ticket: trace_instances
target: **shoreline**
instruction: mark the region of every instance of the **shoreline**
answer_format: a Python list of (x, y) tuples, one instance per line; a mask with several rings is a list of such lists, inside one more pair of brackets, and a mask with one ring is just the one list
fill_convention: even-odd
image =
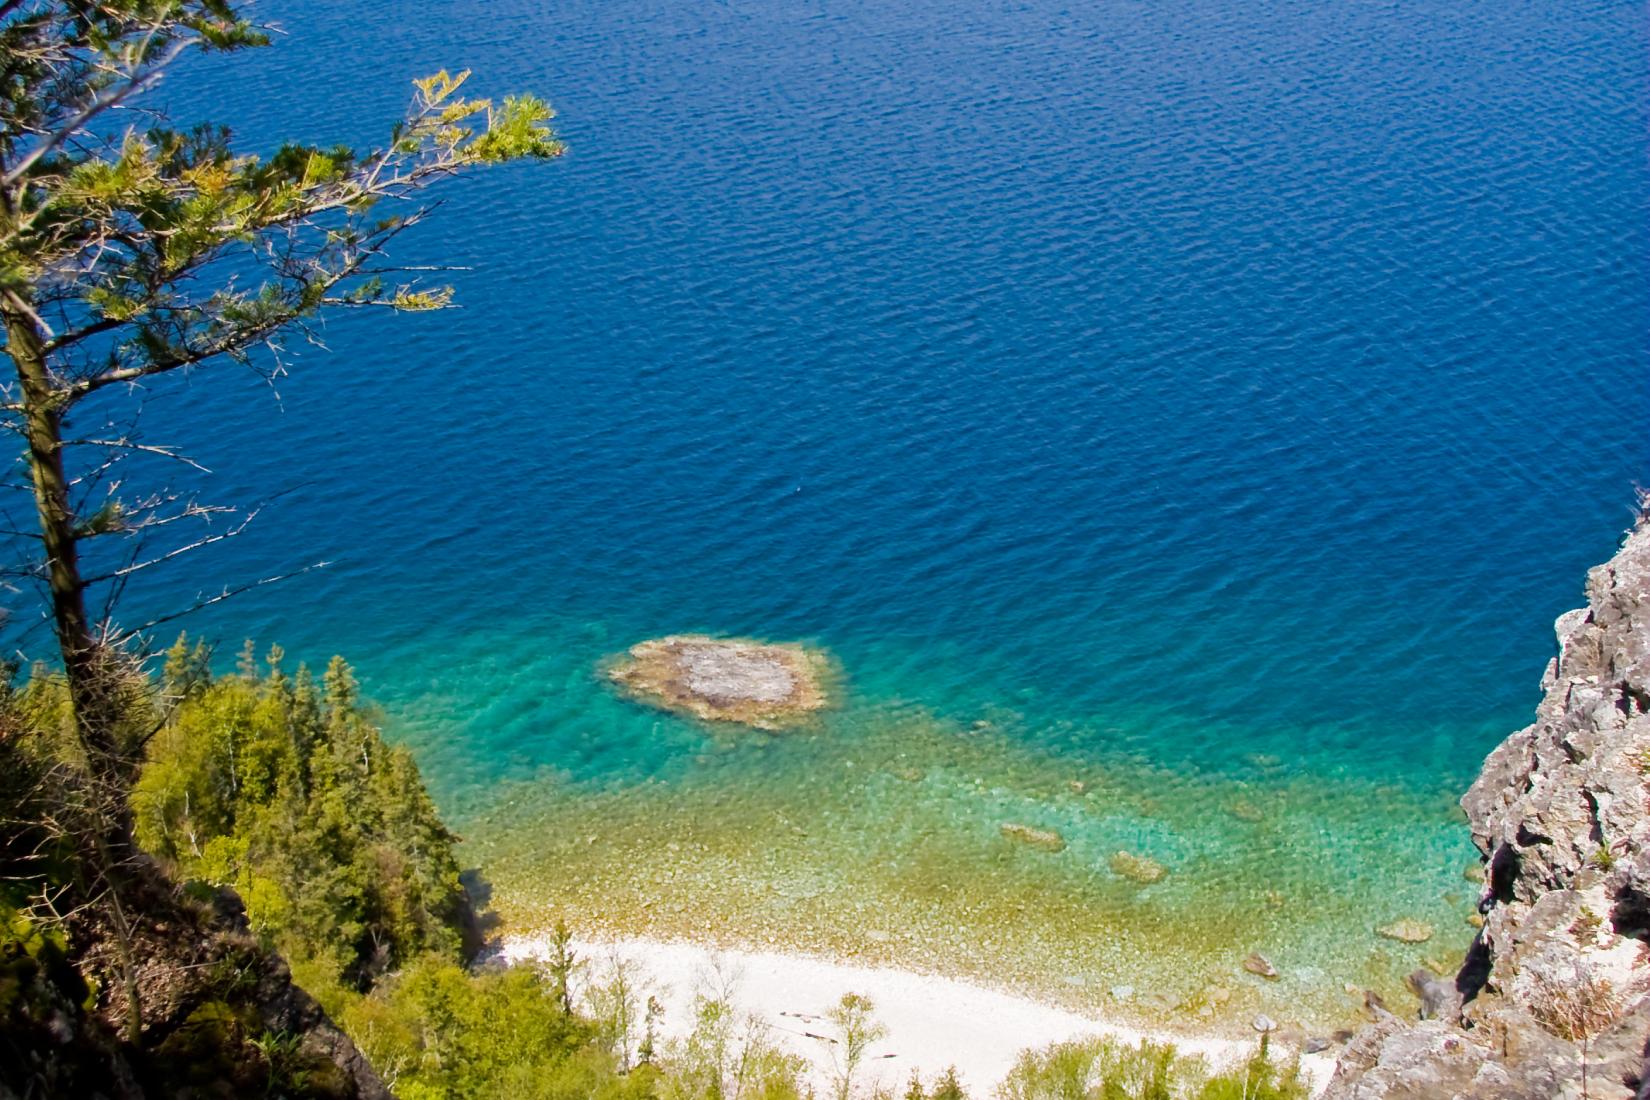
[[(957, 977), (1135, 1028), (1247, 1038), (1259, 1013), (1317, 1040), (1362, 1026), (1366, 989), (1403, 1014), (1417, 1007), (1406, 978), (1418, 969), (1453, 970), (1468, 945), (1471, 884), (1458, 869), (1477, 859), (1465, 830), (1421, 794), (1289, 773), (1235, 779), (1067, 759), (998, 729), (975, 730), (923, 714), (899, 716), (874, 708), (839, 712), (828, 731), (700, 743), (691, 767), (664, 777), (585, 783), (552, 776), (494, 791), (495, 810), (463, 822), (465, 864), (485, 870), (487, 902), (511, 933), (547, 932), (560, 915), (583, 937), (710, 943), (737, 950), (775, 951)], [(1407, 919), (1430, 925), (1436, 934), (1425, 944), (1383, 938), (1377, 930)], [(1144, 883), (1119, 872), (1118, 852), (1152, 860), (1167, 871)], [(1265, 957), (1271, 974), (1245, 966), (1251, 954)], [(1399, 854), (1421, 873), (1400, 876)]]
[[(1182, 1054), (1202, 1056), (1215, 1066), (1237, 1061), (1254, 1049), (1256, 1039), (1139, 1028), (1092, 1014), (1075, 1012), (1029, 996), (968, 981), (889, 966), (869, 966), (796, 951), (757, 950), (642, 937), (576, 937), (571, 945), (584, 964), (587, 985), (620, 960), (640, 983), (639, 999), (656, 996), (665, 1009), (660, 1036), (674, 1040), (687, 1032), (695, 993), (704, 992), (728, 999), (740, 1014), (762, 1021), (775, 1044), (806, 1059), (816, 1088), (827, 1083), (826, 1043), (818, 1037), (822, 1014), (847, 992), (868, 996), (888, 1034), (873, 1050), (858, 1078), (862, 1085), (902, 1090), (915, 1069), (928, 1081), (952, 1066), (974, 1100), (987, 1100), (1023, 1050), (1082, 1036), (1107, 1035), (1132, 1044), (1144, 1039), (1173, 1043)], [(510, 965), (546, 956), (551, 941), (547, 935), (505, 935), (497, 955)], [(1300, 1054), (1301, 1068), (1316, 1095), (1333, 1074), (1334, 1059), (1326, 1054)], [(1298, 1052), (1288, 1040), (1274, 1037), (1279, 1051)]]

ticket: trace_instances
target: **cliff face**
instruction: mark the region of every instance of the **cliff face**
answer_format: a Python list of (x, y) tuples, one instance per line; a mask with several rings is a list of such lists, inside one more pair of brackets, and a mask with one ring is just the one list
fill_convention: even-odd
[(1548, 666), (1535, 722), (1495, 748), (1462, 803), (1485, 864), (1481, 930), (1460, 972), (1452, 979), (1413, 978), (1428, 1019), (1411, 1023), (1383, 1013), (1352, 1040), (1341, 1059), (1325, 1100), (1460, 1100), (1650, 1099), (1650, 786), (1650, 525), (1642, 520), (1614, 558), (1589, 572), (1586, 606), (1556, 621), (1559, 654)]
[[(353, 1044), (291, 979), (285, 963), (250, 936), (239, 900), (226, 891), (205, 902), (187, 898), (151, 862), (138, 857), (126, 868), (119, 913), (107, 905), (85, 905), (67, 920), (62, 940), (15, 926), (0, 947), (0, 1100), (45, 1096), (111, 1100), (283, 1096), (296, 1100), (389, 1100), (389, 1092)], [(139, 1035), (130, 1034), (128, 990), (136, 991), (141, 1006)]]

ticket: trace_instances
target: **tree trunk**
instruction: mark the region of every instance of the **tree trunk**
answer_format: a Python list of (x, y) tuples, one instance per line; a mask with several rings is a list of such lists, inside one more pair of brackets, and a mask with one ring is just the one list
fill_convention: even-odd
[(79, 564), (76, 517), (69, 503), (69, 486), (64, 467), (59, 396), (51, 382), (44, 345), (36, 323), (20, 303), (9, 300), (0, 305), (7, 335), (7, 352), (14, 363), (20, 385), (26, 439), (34, 495), (43, 544), (55, 631), (62, 658), (77, 731), (94, 775), (107, 776), (121, 766), (112, 720), (101, 704), (108, 694), (101, 676), (103, 660), (87, 614), (84, 586)]

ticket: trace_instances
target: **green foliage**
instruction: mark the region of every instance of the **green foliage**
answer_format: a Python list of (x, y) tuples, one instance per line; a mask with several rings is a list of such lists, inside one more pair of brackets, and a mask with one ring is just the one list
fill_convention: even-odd
[[(92, 828), (93, 819), (111, 812), (107, 804), (93, 806), (97, 798), (110, 799), (110, 792), (94, 792), (81, 786), (89, 765), (87, 747), (78, 736), (63, 673), (36, 662), (22, 686), (13, 683), (15, 667), (0, 663), (0, 752), (0, 766), (8, 762), (19, 771), (0, 777), (0, 806), (11, 796), (33, 804), (31, 814), (56, 818), (59, 827), (68, 824), (63, 815), (76, 816), (75, 829)], [(122, 759), (136, 759), (161, 718), (148, 678), (122, 662), (115, 662), (103, 684), (110, 714), (102, 727), (111, 746)], [(14, 787), (25, 774), (36, 787), (28, 793)]]
[(691, 1031), (662, 1050), (654, 1032), (663, 1012), (656, 998), (646, 997), (642, 977), (619, 959), (606, 960), (583, 985), (582, 1010), (568, 1006), (573, 972), (589, 969), (564, 944), (544, 964), (468, 972), (432, 956), (383, 982), (369, 997), (344, 992), (334, 1012), (401, 1097), (434, 1100), (463, 1097), (600, 1098), (611, 1100), (803, 1100), (804, 1060), (778, 1050), (759, 1021), (739, 1015), (726, 1000), (706, 995), (695, 998)]
[(96, 996), (94, 990), (69, 962), (67, 941), (61, 929), (44, 924), (8, 904), (0, 903), (0, 1030), (5, 1030), (4, 1023), (12, 1018), (32, 1015), (31, 1006), (56, 1002), (84, 1007)]
[(1311, 1095), (1311, 1088), (1301, 1075), (1296, 1062), (1280, 1064), (1271, 1057), (1267, 1040), (1264, 1035), (1255, 1052), (1240, 1065), (1212, 1076), (1196, 1094), (1197, 1100), (1307, 1100)]
[(766, 1026), (756, 1019), (740, 1016), (727, 999), (700, 995), (694, 1000), (694, 1026), (687, 1036), (671, 1046), (664, 1064), (667, 1071), (656, 1094), (663, 1100), (798, 1100), (807, 1094), (802, 1082), (804, 1061), (777, 1048), (768, 1037)]
[(474, 156), (480, 161), (494, 163), (531, 157), (541, 159), (557, 156), (563, 151), (562, 145), (551, 137), (544, 125), (554, 114), (544, 102), (529, 96), (507, 96), (496, 112), (490, 111), (486, 129), (475, 139), (471, 148)]
[(578, 960), (571, 946), (572, 933), (564, 920), (558, 920), (550, 939), (550, 950), (546, 965), (546, 972), (552, 984), (553, 994), (564, 1013), (571, 1013), (573, 1009), (573, 975), (578, 966)]
[[(288, 956), (294, 976), (346, 1030), (402, 1100), (587, 1100), (801, 1100), (803, 1063), (781, 1052), (723, 1001), (701, 1000), (692, 1034), (660, 1051), (660, 1008), (631, 967), (616, 958), (592, 967), (573, 952), (571, 931), (558, 924), (545, 965), (467, 971), (460, 937), (469, 915), (452, 849), (456, 839), (440, 822), (408, 752), (385, 744), (362, 703), (353, 671), (335, 658), (319, 682), (302, 666), (289, 676), (277, 648), (260, 665), (249, 645), (232, 676), (213, 678), (210, 648), (181, 637), (166, 655), (158, 692), (169, 716), (153, 739), (133, 798), (140, 842), (201, 888), (231, 886), (240, 896), (253, 928)], [(234, 1008), (237, 972), (232, 965), (213, 983), (219, 997), (170, 1040), (173, 1055), (214, 1065), (209, 1049), (254, 1049), (250, 1071), (209, 1070), (250, 1089), (275, 1088), (283, 1074), (316, 1072), (295, 1062), (288, 1037), (257, 1034)]]
[(644, 978), (635, 966), (621, 957), (615, 955), (602, 961), (599, 969), (590, 981), (584, 997), (584, 1007), (599, 1043), (613, 1054), (621, 1070), (629, 1071), (637, 1058), (637, 1048), (646, 1042), (647, 1004), (644, 998)]
[(339, 1019), (402, 1100), (459, 1100), (465, 1098), (512, 1100), (639, 1100), (656, 1096), (657, 1073), (647, 1067), (623, 1074), (613, 1053), (600, 1042), (593, 1022), (564, 1011), (551, 978), (533, 967), (520, 966), (471, 974), (453, 963), (430, 956), (385, 981), (371, 997), (351, 996)]
[(1311, 1093), (1293, 1064), (1280, 1066), (1271, 1059), (1264, 1039), (1252, 1056), (1235, 1068), (1212, 1074), (1202, 1058), (1180, 1056), (1172, 1045), (1144, 1041), (1133, 1047), (1106, 1036), (1061, 1042), (1023, 1054), (998, 1090), (999, 1100), (1305, 1100)]
[(870, 1046), (886, 1037), (888, 1030), (874, 1018), (874, 1005), (870, 999), (849, 991), (825, 1014), (835, 1033), (830, 1037), (833, 1084), (833, 1094), (837, 1100), (849, 1100), (853, 1092), (855, 1075), (869, 1052)]
[(181, 635), (166, 654), (161, 675), (161, 688), (163, 696), (169, 700), (177, 702), (197, 696), (211, 685), (211, 666), (212, 650), (203, 640), (190, 647), (187, 636)]
[(140, 843), (177, 865), (179, 876), (237, 890), (254, 929), (319, 978), (364, 989), (374, 976), (427, 953), (458, 957), (468, 910), (453, 849), (456, 839), (439, 820), (408, 751), (386, 745), (359, 702), (352, 671), (335, 658), (319, 686), (304, 666), (288, 678), (276, 649), (263, 672), (211, 679), (207, 651), (181, 638), (168, 655), (162, 689), (177, 701), (172, 718), (154, 738), (133, 798)]
[(967, 1093), (958, 1079), (955, 1067), (948, 1067), (934, 1082), (931, 1088), (925, 1088), (919, 1074), (914, 1071), (901, 1100), (968, 1100)]
[(354, 1091), (339, 1066), (323, 1056), (302, 1051), (297, 1036), (271, 1032), (264, 1028), (253, 1005), (216, 1000), (199, 1005), (154, 1051), (154, 1061), (169, 1067), (169, 1086), (181, 1095), (227, 1095), (230, 1089), (247, 1095), (338, 1097), (352, 1096)]
[[(167, 654), (159, 691), (171, 714), (154, 738), (134, 796), (139, 841), (201, 887), (233, 887), (254, 929), (288, 956), (294, 976), (346, 1030), (402, 1100), (586, 1100), (800, 1100), (802, 1062), (779, 1051), (723, 1001), (701, 1001), (693, 1033), (662, 1052), (655, 1034), (661, 1012), (636, 973), (615, 958), (581, 981), (590, 966), (573, 952), (571, 931), (558, 924), (545, 965), (467, 971), (460, 942), (468, 911), (452, 849), (456, 839), (440, 822), (408, 752), (385, 745), (362, 702), (352, 669), (335, 658), (318, 684), (303, 666), (287, 676), (278, 648), (260, 665), (248, 647), (232, 677), (212, 678), (210, 649), (181, 637)], [(214, 1043), (249, 1044), (259, 1052), (259, 1081), (279, 1079), (290, 1060), (284, 1037), (255, 1034), (231, 1008), (236, 975), (230, 966), (216, 983), (225, 1004), (204, 1011), (172, 1041), (178, 1057), (203, 1058)]]
[[(19, 692), (0, 691), (0, 809), (8, 826), (0, 831), (0, 1095), (87, 1096), (124, 1094), (135, 1079), (145, 1095), (245, 1095), (328, 1098), (350, 1095), (353, 1087), (339, 1067), (320, 1051), (303, 1051), (294, 1036), (269, 1033), (263, 1021), (261, 999), (272, 993), (269, 956), (236, 935), (222, 936), (202, 898), (177, 894), (151, 863), (139, 863), (118, 880), (101, 879), (104, 898), (121, 889), (120, 924), (97, 901), (82, 905), (86, 883), (96, 872), (96, 815), (87, 813), (71, 740), (51, 724), (62, 711), (63, 684), (59, 678), (43, 677)], [(136, 1035), (111, 1028), (109, 996), (151, 991), (164, 986), (178, 1017), (144, 1017), (156, 1027)], [(145, 970), (136, 986), (126, 985), (119, 958), (134, 949), (142, 954)]]

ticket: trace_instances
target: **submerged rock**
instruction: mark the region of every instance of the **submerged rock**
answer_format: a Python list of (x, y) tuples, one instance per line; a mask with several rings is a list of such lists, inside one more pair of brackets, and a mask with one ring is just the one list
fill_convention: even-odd
[(1065, 840), (1057, 831), (1040, 829), (1019, 823), (1004, 823), (999, 826), (1003, 837), (1049, 852), (1062, 852), (1067, 846)]
[(1243, 960), (1242, 966), (1244, 970), (1250, 973), (1272, 981), (1279, 980), (1279, 972), (1269, 959), (1258, 953), (1253, 953)]
[(1135, 855), (1129, 852), (1120, 850), (1109, 859), (1109, 868), (1113, 873), (1141, 885), (1149, 885), (1157, 882), (1166, 876), (1167, 870), (1163, 865), (1148, 857)]
[(1417, 944), (1426, 942), (1432, 938), (1434, 931), (1431, 925), (1416, 920), (1405, 918), (1376, 929), (1377, 934), (1384, 938), (1410, 944)]
[(736, 723), (767, 730), (777, 730), (828, 705), (823, 683), (828, 664), (824, 656), (795, 644), (770, 644), (697, 635), (676, 635), (638, 643), (609, 670), (609, 677), (641, 702), (706, 720)]

